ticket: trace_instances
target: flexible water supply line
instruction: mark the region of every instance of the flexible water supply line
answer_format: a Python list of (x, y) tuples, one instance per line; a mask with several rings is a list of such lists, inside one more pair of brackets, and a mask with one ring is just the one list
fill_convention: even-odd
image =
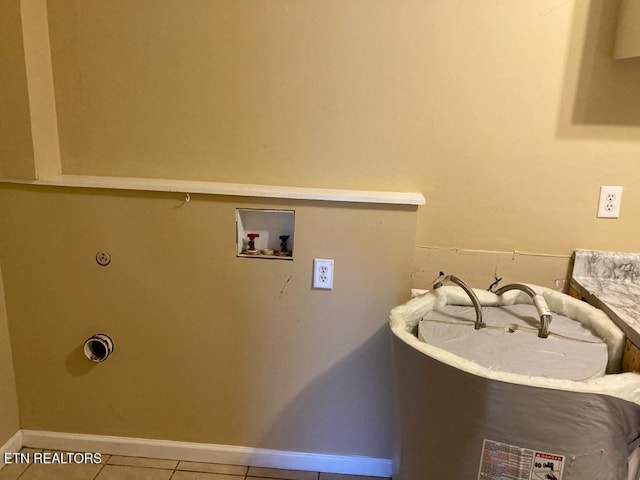
[(476, 313), (476, 320), (474, 326), (476, 330), (486, 327), (486, 323), (483, 322), (481, 306), (478, 298), (471, 288), (459, 278), (454, 275), (446, 275), (441, 271), (439, 276), (433, 285), (433, 289), (440, 288), (446, 281), (450, 281), (461, 287), (470, 298)]
[(549, 334), (549, 328), (552, 317), (552, 314), (543, 296), (537, 293), (530, 287), (524, 284), (515, 283), (506, 285), (494, 291), (495, 295), (501, 295), (507, 291), (512, 290), (518, 290), (522, 291), (531, 297), (540, 318), (540, 327), (538, 333), (538, 337), (543, 338), (547, 338)]

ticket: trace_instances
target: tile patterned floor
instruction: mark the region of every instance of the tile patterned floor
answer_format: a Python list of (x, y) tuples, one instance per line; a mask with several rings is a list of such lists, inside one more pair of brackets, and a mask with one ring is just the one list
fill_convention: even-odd
[[(384, 480), (379, 477), (359, 476), (292, 470), (288, 470), (208, 463), (119, 456), (102, 455), (102, 462), (98, 464), (74, 464), (60, 465), (29, 463), (15, 463), (6, 465), (0, 472), (0, 480)], [(31, 454), (42, 452), (42, 450), (24, 448), (21, 452)]]

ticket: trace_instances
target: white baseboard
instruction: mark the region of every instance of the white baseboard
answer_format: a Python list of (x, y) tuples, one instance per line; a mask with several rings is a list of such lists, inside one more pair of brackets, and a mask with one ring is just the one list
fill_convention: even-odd
[(5, 453), (12, 452), (19, 452), (23, 446), (22, 439), (22, 430), (18, 430), (4, 445), (0, 446), (0, 471), (4, 468), (5, 464), (3, 459)]
[(231, 464), (273, 468), (278, 468), (383, 477), (391, 477), (391, 459), (386, 459), (369, 457), (296, 452), (247, 447), (173, 441), (122, 437), (26, 430), (22, 430), (21, 445), (26, 447), (85, 452), (98, 452), (106, 454), (134, 456), (167, 459)]

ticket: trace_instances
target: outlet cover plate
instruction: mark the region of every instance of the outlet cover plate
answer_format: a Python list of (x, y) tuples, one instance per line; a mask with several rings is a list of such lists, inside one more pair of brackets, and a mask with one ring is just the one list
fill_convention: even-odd
[(329, 290), (333, 289), (334, 259), (314, 259), (313, 274), (313, 289), (325, 289)]
[(620, 214), (621, 199), (623, 186), (601, 186), (600, 189), (597, 218), (619, 218)]

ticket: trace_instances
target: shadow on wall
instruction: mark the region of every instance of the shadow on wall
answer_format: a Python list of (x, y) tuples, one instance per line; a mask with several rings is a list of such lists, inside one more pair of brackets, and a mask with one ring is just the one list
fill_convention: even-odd
[(67, 355), (65, 363), (68, 372), (75, 377), (84, 375), (90, 372), (96, 365), (96, 364), (89, 361), (85, 356), (83, 346), (81, 345), (74, 349)]
[[(306, 385), (285, 408), (257, 446), (267, 448), (277, 445), (286, 450), (345, 455), (362, 455), (391, 459), (392, 425), (392, 394), (393, 390), (391, 369), (390, 332), (386, 324), (359, 347)], [(332, 451), (317, 452), (317, 445), (332, 445)], [(362, 398), (375, 399), (363, 406)], [(292, 437), (296, 439), (296, 445), (290, 445)]]
[[(614, 60), (613, 54), (620, 0), (592, 0), (588, 2), (576, 2), (571, 36), (568, 47), (567, 68), (562, 96), (564, 103), (561, 115), (559, 133), (563, 136), (574, 136), (580, 131), (573, 131), (571, 127), (579, 126), (640, 127), (640, 58)], [(609, 133), (615, 135), (615, 130), (608, 128)]]

